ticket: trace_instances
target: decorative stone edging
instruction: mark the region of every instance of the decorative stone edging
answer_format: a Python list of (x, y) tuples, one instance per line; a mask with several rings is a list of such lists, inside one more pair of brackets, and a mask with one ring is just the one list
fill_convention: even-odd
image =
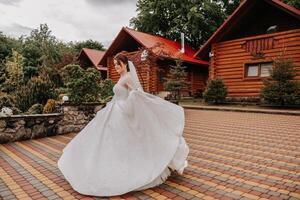
[(59, 125), (58, 122), (62, 120), (64, 116), (62, 113), (57, 113), (53, 114), (47, 114), (43, 115), (39, 114), (35, 115), (17, 115), (5, 117), (0, 117), (0, 143), (12, 142), (13, 141), (30, 139), (34, 138), (43, 137), (54, 135), (56, 135), (57, 130)]
[(63, 134), (73, 132), (78, 132), (85, 127), (88, 122), (95, 117), (96, 113), (103, 107), (103, 104), (97, 103), (86, 103), (82, 104), (70, 103), (59, 104), (60, 113), (42, 114), (18, 115), (14, 115), (10, 116), (0, 117), (0, 143), (4, 143), (16, 141), (20, 140), (24, 140), (55, 135), (59, 134)]

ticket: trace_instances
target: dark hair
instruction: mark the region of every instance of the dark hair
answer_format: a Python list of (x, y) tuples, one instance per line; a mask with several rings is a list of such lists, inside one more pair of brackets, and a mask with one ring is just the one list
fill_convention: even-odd
[(128, 65), (128, 57), (124, 54), (128, 52), (124, 51), (121, 51), (123, 52), (120, 52), (114, 56), (114, 58), (117, 62), (118, 64), (122, 64), (119, 62), (123, 62), (126, 66), (127, 72), (131, 71), (130, 70), (129, 66)]

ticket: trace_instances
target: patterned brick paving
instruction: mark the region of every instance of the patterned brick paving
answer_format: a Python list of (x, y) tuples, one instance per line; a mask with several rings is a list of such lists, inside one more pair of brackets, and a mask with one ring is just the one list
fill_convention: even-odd
[(0, 198), (5, 199), (106, 199), (194, 199), (300, 199), (300, 116), (278, 115), (247, 113), (193, 110), (186, 109), (186, 124), (184, 132), (184, 136), (190, 148), (189, 165), (182, 176), (172, 174), (165, 183), (157, 187), (137, 192), (131, 192), (117, 197), (105, 198), (86, 196), (81, 195), (72, 189), (58, 169), (56, 163), (65, 145), (73, 138), (75, 134), (70, 134), (38, 139), (0, 145)]

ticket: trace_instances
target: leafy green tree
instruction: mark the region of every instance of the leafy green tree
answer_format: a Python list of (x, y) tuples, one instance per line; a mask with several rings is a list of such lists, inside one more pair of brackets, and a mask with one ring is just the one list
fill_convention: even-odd
[(176, 59), (176, 65), (171, 66), (170, 71), (170, 78), (164, 78), (167, 80), (164, 84), (164, 86), (167, 91), (171, 91), (173, 93), (175, 100), (176, 100), (180, 101), (181, 97), (181, 90), (187, 87), (188, 86), (188, 82), (186, 80), (187, 76), (187, 72), (185, 70), (186, 68), (187, 67), (182, 65), (182, 61), (178, 59), (177, 61)]
[(8, 92), (13, 91), (17, 88), (21, 86), (24, 82), (24, 71), (23, 73), (24, 58), (21, 54), (14, 50), (12, 52), (12, 56), (6, 60), (5, 66), (6, 76), (5, 83), (4, 81), (2, 90)]
[(203, 94), (203, 95), (205, 102), (212, 103), (221, 103), (225, 101), (227, 94), (227, 87), (226, 87), (222, 78), (221, 78), (218, 77), (214, 79), (210, 79), (208, 82), (207, 87)]
[(25, 66), (38, 67), (43, 65), (46, 66), (52, 66), (56, 63), (60, 61), (61, 55), (61, 53), (58, 44), (59, 43), (55, 36), (52, 35), (50, 30), (47, 24), (41, 24), (39, 28), (31, 31), (30, 35), (31, 36), (19, 38), (22, 42), (22, 53), (25, 58)]
[(24, 66), (23, 70), (24, 72), (24, 81), (25, 83), (29, 80), (34, 76), (38, 76), (38, 68), (36, 67), (28, 66)]
[(0, 32), (0, 61), (4, 60), (7, 56), (11, 56), (11, 48), (12, 48), (10, 43), (7, 37), (5, 35), (4, 36), (2, 32)]
[(230, 15), (238, 6), (242, 1), (240, 0), (222, 0), (220, 1), (222, 4), (223, 8), (225, 11), (226, 15)]
[(284, 58), (282, 55), (274, 60), (274, 67), (271, 73), (271, 80), (264, 80), (264, 86), (261, 91), (261, 97), (263, 102), (272, 105), (278, 105), (282, 106), (291, 105), (300, 105), (300, 82), (293, 79), (296, 75), (296, 67), (291, 59)]
[(20, 42), (17, 40), (4, 35), (1, 31), (0, 34), (0, 62), (4, 62), (7, 57), (11, 57), (12, 53), (12, 49), (14, 49), (18, 50), (18, 49), (20, 46)]
[[(130, 25), (137, 30), (149, 33), (160, 35), (169, 39), (179, 41), (180, 39), (180, 34), (182, 31), (185, 35), (186, 42), (192, 47), (196, 49), (206, 41), (232, 12), (237, 8), (241, 1), (242, 0), (162, 0), (137, 0), (137, 16), (132, 18), (130, 21)], [(300, 9), (300, 0), (284, 0), (284, 2), (297, 8)]]
[(5, 61), (3, 60), (4, 61), (0, 61), (0, 92), (2, 89), (4, 81), (5, 83), (6, 78)]
[[(173, 40), (180, 40), (180, 34), (182, 31), (185, 35), (186, 40), (189, 45), (195, 48), (199, 48), (200, 44), (207, 40), (210, 36), (224, 20), (226, 16), (226, 11), (224, 8), (225, 4), (219, 1), (201, 0), (197, 1), (193, 0), (166, 0), (162, 1), (158, 0), (138, 0), (137, 5), (137, 16), (130, 20), (130, 25), (137, 29), (137, 30), (160, 35)], [(232, 4), (226, 3), (227, 8)]]
[(81, 48), (86, 48), (98, 50), (104, 51), (105, 49), (102, 43), (99, 42), (94, 40), (89, 39), (89, 40), (77, 42), (72, 42), (71, 45), (74, 49), (76, 54), (77, 54), (83, 49)]
[(300, 9), (300, 1), (298, 0), (284, 0), (283, 2), (288, 4), (298, 9)]
[(79, 65), (75, 65), (71, 64), (72, 65), (66, 65), (62, 70), (62, 76), (64, 84), (65, 85), (69, 82), (73, 81), (74, 79), (78, 79), (84, 75), (84, 71)]
[(58, 48), (59, 48), (61, 53), (61, 57), (60, 61), (55, 64), (54, 67), (56, 70), (60, 70), (65, 66), (71, 64), (75, 64), (77, 61), (76, 57), (77, 51), (72, 45), (72, 43), (68, 43), (60, 42), (58, 44)]
[(54, 87), (56, 88), (63, 87), (63, 79), (61, 74), (60, 73), (61, 71), (56, 69), (52, 67), (42, 66), (44, 67), (40, 67), (39, 72), (38, 74), (43, 77), (47, 77), (53, 84)]
[(99, 94), (100, 90), (100, 84), (101, 78), (100, 74), (97, 70), (93, 68), (89, 68), (85, 70), (83, 69), (78, 65), (67, 65), (62, 69), (63, 73), (63, 76), (64, 84), (68, 90), (68, 94), (70, 98), (70, 101), (79, 103), (84, 102), (95, 102), (99, 100), (100, 98)]

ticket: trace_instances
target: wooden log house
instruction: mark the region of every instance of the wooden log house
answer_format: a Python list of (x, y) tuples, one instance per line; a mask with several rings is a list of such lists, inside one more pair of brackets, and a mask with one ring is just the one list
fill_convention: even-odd
[(222, 77), (228, 89), (228, 96), (234, 99), (249, 99), (254, 98), (258, 99), (260, 91), (263, 85), (263, 79), (268, 78), (273, 66), (273, 59), (277, 57), (284, 52), (284, 56), (293, 60), (297, 67), (297, 72), (296, 80), (300, 80), (300, 11), (278, 0), (245, 0), (239, 6), (216, 31), (193, 57), (209, 61), (209, 78)]
[(190, 82), (189, 87), (182, 93), (187, 96), (202, 92), (205, 89), (206, 85), (208, 70), (208, 62), (193, 58), (193, 56), (196, 52), (185, 44), (185, 52), (181, 54), (181, 44), (177, 42), (169, 40), (165, 38), (137, 31), (127, 27), (123, 27), (101, 59), (99, 65), (103, 67), (107, 67), (108, 73), (108, 77), (115, 82), (120, 78), (114, 67), (113, 58), (118, 52), (127, 51), (127, 56), (135, 65), (141, 82), (145, 91), (154, 94), (164, 93), (164, 77), (169, 77), (169, 70), (171, 65), (175, 65), (175, 60), (180, 58), (183, 62), (183, 65), (187, 67), (186, 70), (188, 74), (187, 81)]
[(89, 67), (92, 67), (100, 71), (101, 75), (102, 78), (105, 79), (107, 78), (107, 68), (105, 67), (100, 66), (99, 63), (103, 56), (105, 52), (106, 51), (94, 50), (96, 49), (83, 48), (78, 55), (77, 59), (79, 63), (80, 66), (85, 69)]

